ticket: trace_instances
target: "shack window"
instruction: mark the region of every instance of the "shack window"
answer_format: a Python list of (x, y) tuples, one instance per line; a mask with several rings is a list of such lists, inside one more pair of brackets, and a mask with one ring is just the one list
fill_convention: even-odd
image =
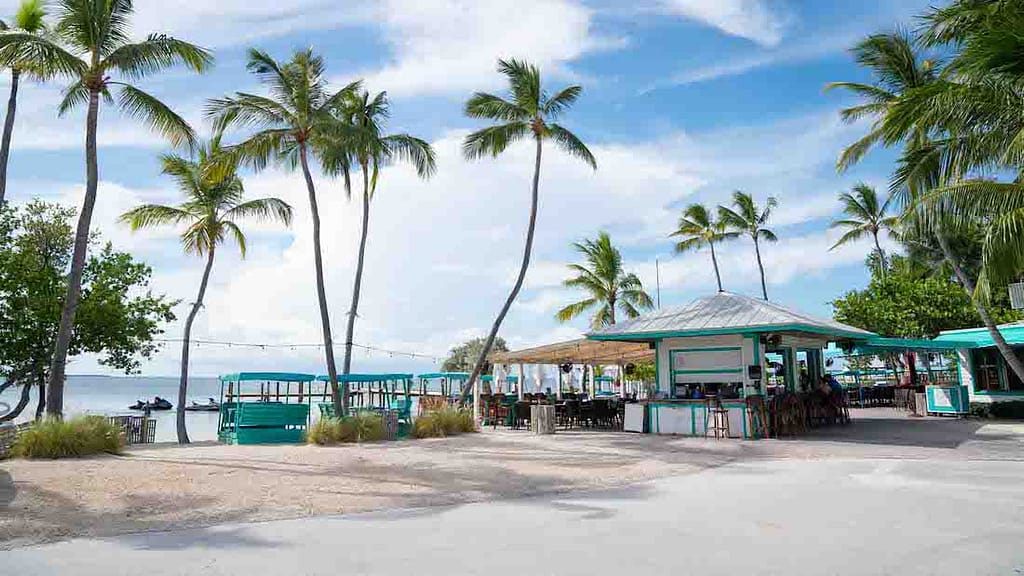
[(994, 348), (972, 349), (972, 362), (974, 369), (974, 381), (975, 391), (983, 392), (986, 391), (998, 391), (1002, 390), (1002, 385), (1000, 376), (1001, 364), (1001, 360), (998, 350)]
[[(1009, 366), (1006, 366), (1006, 379), (1009, 391), (1024, 391), (1024, 383), (1020, 380)], [(1017, 357), (1024, 361), (1024, 348), (1015, 348), (1014, 350)]]

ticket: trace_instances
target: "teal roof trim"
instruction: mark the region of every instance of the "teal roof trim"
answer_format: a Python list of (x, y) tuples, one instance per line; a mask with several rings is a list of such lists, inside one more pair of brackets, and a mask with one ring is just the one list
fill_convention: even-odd
[(258, 381), (297, 382), (309, 382), (314, 380), (315, 376), (311, 374), (299, 373), (277, 372), (240, 372), (220, 376), (219, 380), (223, 382)]
[[(481, 381), (488, 382), (492, 382), (494, 379), (493, 375), (481, 375)], [(518, 377), (514, 375), (509, 375), (505, 377), (505, 381), (512, 382), (518, 382)]]
[(439, 372), (437, 373), (426, 373), (417, 375), (417, 378), (424, 379), (439, 379), (443, 378), (459, 380), (467, 380), (471, 374), (463, 372)]
[(865, 344), (856, 346), (855, 354), (875, 354), (896, 351), (925, 351), (929, 352), (950, 351), (971, 346), (969, 341), (949, 339), (941, 340), (891, 338), (877, 337), (869, 338)]
[[(987, 329), (988, 328), (976, 328), (942, 332), (935, 341), (948, 342), (956, 342), (960, 344), (959, 348), (977, 348), (994, 347), (995, 343)], [(1006, 324), (998, 327), (1000, 332), (1010, 345), (1024, 345), (1024, 324)]]
[[(358, 383), (409, 380), (413, 378), (413, 374), (409, 373), (382, 373), (380, 374), (341, 374), (337, 375), (337, 382)], [(322, 382), (327, 382), (331, 380), (328, 375), (317, 375), (316, 380)]]

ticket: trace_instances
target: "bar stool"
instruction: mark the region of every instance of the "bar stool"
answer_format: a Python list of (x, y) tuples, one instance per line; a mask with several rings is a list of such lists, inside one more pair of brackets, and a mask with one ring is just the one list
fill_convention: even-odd
[(705, 438), (712, 432), (715, 438), (729, 438), (730, 434), (730, 430), (728, 414), (728, 410), (722, 406), (718, 398), (716, 397), (706, 399), (705, 408)]

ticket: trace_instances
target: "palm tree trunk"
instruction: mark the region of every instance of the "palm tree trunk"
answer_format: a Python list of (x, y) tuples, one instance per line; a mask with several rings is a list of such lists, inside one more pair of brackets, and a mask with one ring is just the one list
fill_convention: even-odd
[(970, 298), (997, 348), (1008, 365), (1019, 379), (1024, 380), (1024, 365), (1004, 337), (991, 317), (985, 305), (975, 297), (975, 284), (967, 275), (957, 260), (944, 234), (939, 230), (936, 235), (941, 249), (945, 258), (952, 266), (955, 274)]
[(611, 297), (608, 302), (610, 315), (609, 314), (610, 325), (616, 325), (616, 315), (615, 311), (616, 299), (617, 298)]
[(877, 230), (873, 234), (874, 241), (876, 249), (879, 259), (879, 270), (881, 278), (885, 278), (887, 274), (887, 265), (886, 258), (885, 254), (880, 245)]
[(7, 181), (8, 163), (10, 148), (15, 120), (20, 73), (18, 69), (13, 69), (11, 76), (11, 87), (2, 138), (2, 142), (0, 142), (0, 205), (2, 205), (5, 199)]
[(190, 347), (190, 337), (193, 324), (196, 317), (203, 304), (214, 260), (215, 250), (212, 246), (209, 251), (199, 290), (195, 301), (185, 323), (182, 348), (180, 376), (176, 417), (176, 431), (179, 444), (188, 444), (190, 441), (187, 433), (185, 417), (186, 413), (184, 409), (187, 401), (188, 374)]
[(765, 273), (759, 249), (759, 242), (756, 236), (753, 239), (757, 262), (759, 268), (762, 290), (763, 297), (765, 301), (769, 300), (767, 295)]
[(78, 221), (66, 295), (56, 339), (47, 388), (46, 410), (48, 415), (61, 418), (63, 410), (63, 393), (67, 355), (73, 331), (75, 317), (81, 294), (81, 286), (88, 246), (91, 220), (96, 200), (98, 184), (97, 137), (99, 94), (98, 90), (90, 89), (86, 125), (86, 155), (87, 181), (83, 205)]
[(36, 380), (39, 390), (39, 395), (35, 415), (35, 421), (41, 420), (44, 414), (46, 403), (45, 392), (46, 394), (46, 377), (42, 366), (38, 366), (37, 369)]
[(0, 417), (0, 422), (12, 421), (22, 413), (30, 401), (30, 392), (32, 387), (31, 383), (27, 383), (22, 386), (21, 396), (17, 405), (8, 413)]
[(520, 271), (515, 284), (505, 303), (496, 319), (486, 340), (472, 372), (463, 389), (460, 402), (464, 405), (474, 387), (476, 381), (486, 363), (486, 359), (488, 355), (502, 323), (507, 313), (522, 287), (529, 266), (534, 238), (537, 214), (539, 190), (539, 181), (542, 153), (542, 140), (538, 135), (535, 139), (536, 146), (535, 167), (532, 185), (531, 208), (523, 257)]
[(309, 170), (306, 145), (303, 141), (300, 145), (299, 151), (300, 161), (308, 192), (313, 226), (313, 240), (316, 283), (321, 320), (327, 368), (332, 394), (332, 398), (336, 413), (340, 416), (346, 413), (348, 406), (348, 392), (346, 383), (344, 394), (339, 394), (337, 372), (333, 350), (333, 345), (328, 308), (325, 291), (320, 234), (320, 221), (314, 183)]
[(722, 282), (721, 279), (718, 264), (713, 242), (709, 242), (711, 253), (718, 288), (718, 292), (723, 292)]
[(370, 205), (368, 165), (364, 162), (362, 166), (364, 185), (363, 196), (362, 229), (353, 289), (352, 299), (347, 321), (344, 362), (343, 363), (343, 374), (350, 374), (355, 321), (357, 313), (360, 296), (363, 271), (365, 250), (368, 236), (368, 229), (370, 210)]

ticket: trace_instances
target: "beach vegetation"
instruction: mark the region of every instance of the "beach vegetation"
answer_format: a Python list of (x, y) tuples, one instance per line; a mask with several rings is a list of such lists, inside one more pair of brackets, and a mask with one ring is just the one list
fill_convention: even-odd
[[(468, 372), (472, 370), (486, 341), (483, 336), (465, 341), (451, 349), (442, 364), (441, 371), (446, 372)], [(492, 352), (505, 352), (509, 351), (506, 341), (498, 335), (494, 341), (491, 348)], [(492, 364), (486, 360), (482, 373), (491, 373)]]
[(674, 248), (677, 254), (698, 250), (705, 247), (709, 248), (719, 292), (723, 292), (723, 287), (716, 253), (715, 246), (725, 240), (737, 237), (739, 232), (728, 229), (726, 221), (715, 217), (707, 207), (698, 203), (694, 203), (685, 208), (679, 220), (677, 228), (670, 236), (680, 238)]
[(32, 459), (49, 459), (74, 458), (99, 454), (119, 454), (125, 446), (125, 439), (119, 427), (102, 416), (78, 416), (66, 420), (49, 417), (41, 420), (19, 433), (11, 450), (11, 456)]
[(137, 41), (140, 36), (130, 28), (134, 8), (132, 0), (57, 0), (55, 4), (56, 22), (53, 35), (17, 30), (0, 33), (0, 53), (8, 63), (32, 58), (46, 61), (48, 75), (70, 78), (57, 112), (62, 116), (76, 108), (86, 106), (85, 144), (86, 184), (82, 207), (78, 214), (78, 221), (58, 329), (53, 344), (54, 350), (48, 372), (46, 408), (48, 414), (58, 417), (63, 413), (63, 394), (67, 359), (74, 336), (75, 320), (83, 295), (82, 288), (91, 236), (90, 229), (100, 180), (97, 137), (101, 102), (113, 106), (125, 115), (138, 120), (176, 146), (195, 144), (195, 135), (187, 122), (163, 101), (132, 83), (171, 67), (180, 66), (202, 73), (211, 67), (213, 59), (209, 52), (195, 45), (164, 34), (150, 34)]
[(733, 194), (733, 203), (731, 207), (718, 206), (719, 220), (724, 223), (727, 229), (740, 235), (745, 235), (750, 237), (754, 245), (756, 259), (759, 270), (763, 299), (768, 301), (765, 273), (760, 250), (762, 241), (775, 243), (778, 239), (774, 232), (767, 227), (773, 211), (778, 207), (778, 200), (774, 197), (768, 197), (763, 208), (758, 205), (751, 194), (737, 190)]
[[(0, 393), (9, 388), (22, 388), (13, 411), (0, 419), (12, 420), (20, 415), (28, 405), (30, 388), (38, 388), (37, 419), (45, 408), (47, 379), (53, 352), (53, 344), (61, 317), (61, 305), (68, 281), (67, 272), (72, 257), (74, 209), (35, 200), (17, 209), (7, 204), (0, 207), (0, 364)], [(96, 234), (91, 234), (93, 249), (83, 269), (82, 294), (75, 320), (75, 328), (68, 355), (95, 354), (100, 365), (129, 374), (137, 372), (143, 362), (159, 350), (158, 337), (163, 334), (164, 326), (175, 319), (172, 309), (177, 302), (151, 292), (149, 286), (153, 270), (127, 253), (116, 251)]]
[[(186, 254), (198, 256), (206, 261), (197, 296), (186, 319), (183, 333), (178, 398), (178, 408), (186, 406), (191, 331), (197, 314), (202, 307), (213, 265), (217, 247), (229, 239), (236, 244), (243, 258), (246, 253), (246, 237), (241, 225), (242, 220), (277, 221), (289, 226), (293, 210), (288, 204), (276, 197), (245, 200), (243, 183), (237, 174), (237, 159), (225, 154), (220, 144), (220, 137), (216, 136), (198, 149), (191, 159), (174, 154), (166, 154), (161, 159), (162, 173), (174, 179), (186, 198), (185, 202), (175, 206), (152, 204), (141, 205), (122, 215), (121, 221), (127, 223), (133, 231), (160, 226), (184, 227), (181, 237), (182, 248)], [(178, 442), (184, 444), (189, 442), (184, 409), (176, 411), (176, 430)]]
[(533, 140), (535, 154), (531, 192), (531, 204), (522, 260), (517, 278), (493, 324), (462, 392), (461, 403), (465, 405), (486, 363), (486, 359), (507, 313), (520, 292), (530, 263), (538, 214), (540, 174), (544, 142), (550, 142), (566, 153), (597, 170), (596, 159), (584, 142), (566, 127), (556, 121), (572, 107), (583, 93), (582, 86), (572, 85), (552, 93), (544, 89), (540, 69), (524, 60), (498, 60), (498, 72), (506, 78), (509, 88), (507, 97), (478, 91), (465, 104), (465, 114), (471, 118), (492, 120), (495, 124), (469, 134), (463, 142), (463, 155), (469, 159), (500, 156), (514, 144), (527, 140)]
[(455, 406), (444, 406), (420, 415), (414, 420), (411, 433), (414, 438), (421, 438), (444, 437), (476, 432), (477, 430), (472, 411), (466, 408)]
[(385, 436), (384, 424), (380, 414), (374, 412), (359, 411), (349, 416), (338, 418), (322, 418), (308, 428), (306, 435), (307, 443), (321, 445), (329, 445), (343, 443), (372, 442), (383, 440)]
[(585, 262), (569, 264), (568, 268), (576, 275), (562, 282), (565, 287), (582, 289), (588, 297), (563, 307), (554, 315), (559, 322), (567, 322), (590, 310), (595, 310), (591, 318), (590, 326), (595, 330), (616, 324), (616, 311), (620, 312), (627, 318), (637, 318), (642, 311), (653, 309), (653, 300), (644, 289), (640, 278), (634, 273), (625, 271), (620, 251), (614, 246), (608, 233), (602, 230), (596, 239), (589, 239), (572, 244), (573, 248), (584, 257)]

